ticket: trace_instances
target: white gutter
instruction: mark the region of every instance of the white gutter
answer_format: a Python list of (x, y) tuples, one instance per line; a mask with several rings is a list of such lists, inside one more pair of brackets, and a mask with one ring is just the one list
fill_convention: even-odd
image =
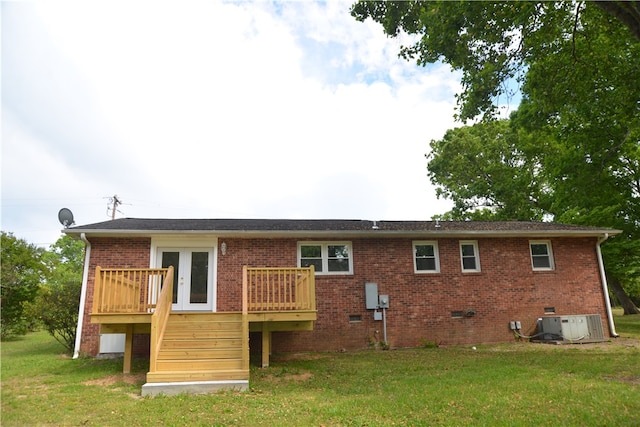
[(598, 264), (600, 272), (603, 291), (608, 320), (610, 328), (610, 332), (613, 337), (619, 337), (615, 329), (610, 300), (607, 281), (605, 272), (601, 250), (600, 245), (609, 238), (609, 234), (605, 233), (603, 237), (598, 238), (596, 248)]
[(91, 250), (91, 244), (87, 239), (85, 233), (81, 233), (80, 237), (85, 243), (85, 256), (83, 274), (79, 308), (78, 319), (78, 323), (76, 332), (76, 336), (73, 359), (77, 359), (79, 356), (82, 330), (83, 326), (85, 304), (87, 288), (88, 284), (89, 266)]
[[(88, 234), (94, 237), (153, 237), (157, 236), (164, 237), (177, 237), (190, 238), (194, 236), (210, 237), (245, 238), (329, 238), (338, 237), (342, 239), (353, 238), (492, 238), (534, 237), (544, 238), (563, 237), (597, 237), (603, 233), (618, 234), (618, 230), (596, 230), (592, 231), (578, 230), (573, 231), (561, 230), (519, 230), (499, 231), (469, 230), (337, 230), (113, 230), (85, 229), (82, 233)], [(66, 234), (77, 234), (71, 231)]]

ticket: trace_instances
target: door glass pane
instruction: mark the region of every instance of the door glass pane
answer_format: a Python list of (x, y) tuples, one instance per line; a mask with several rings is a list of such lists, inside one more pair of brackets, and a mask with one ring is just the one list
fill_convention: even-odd
[(178, 280), (179, 274), (179, 260), (180, 252), (162, 252), (162, 268), (167, 268), (170, 266), (174, 266), (174, 273), (172, 304), (177, 303), (177, 293), (179, 284)]
[(191, 275), (190, 298), (190, 303), (207, 303), (208, 277), (209, 252), (193, 252), (191, 259)]

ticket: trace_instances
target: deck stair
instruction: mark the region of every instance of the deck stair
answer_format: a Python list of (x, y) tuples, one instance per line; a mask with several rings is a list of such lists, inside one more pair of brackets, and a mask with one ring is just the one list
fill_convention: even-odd
[(242, 267), (242, 283), (236, 295), (227, 304), (239, 308), (238, 312), (174, 312), (172, 300), (174, 285), (175, 267), (145, 269), (137, 268), (104, 268), (96, 266), (91, 322), (99, 325), (103, 334), (125, 333), (123, 373), (127, 374), (131, 372), (135, 334), (150, 334), (149, 369), (146, 382), (142, 387), (142, 395), (190, 393), (203, 393), (224, 389), (247, 390), (249, 383), (249, 332), (262, 332), (262, 367), (269, 367), (269, 356), (272, 332), (303, 331), (312, 330), (317, 317), (315, 298), (315, 271), (313, 266), (301, 268), (283, 267)]
[(204, 392), (225, 388), (247, 389), (249, 377), (248, 360), (248, 347), (242, 341), (249, 338), (243, 332), (243, 313), (173, 313), (169, 314), (165, 332), (159, 350), (155, 370), (147, 374), (147, 381), (142, 390), (142, 395), (177, 394), (187, 390), (191, 392), (199, 388)]

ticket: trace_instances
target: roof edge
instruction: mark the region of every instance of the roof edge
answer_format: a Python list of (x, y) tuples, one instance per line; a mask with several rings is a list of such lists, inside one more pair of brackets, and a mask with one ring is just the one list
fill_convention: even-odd
[(516, 237), (525, 236), (570, 237), (593, 237), (610, 236), (621, 234), (621, 230), (596, 228), (592, 230), (581, 229), (571, 230), (373, 230), (239, 230), (116, 230), (94, 229), (62, 229), (63, 234), (78, 235), (84, 234), (89, 237), (144, 237), (167, 236), (204, 236), (257, 238), (292, 237), (338, 237), (342, 238), (373, 237), (386, 238), (429, 237), (433, 238), (442, 237), (456, 238), (461, 237)]

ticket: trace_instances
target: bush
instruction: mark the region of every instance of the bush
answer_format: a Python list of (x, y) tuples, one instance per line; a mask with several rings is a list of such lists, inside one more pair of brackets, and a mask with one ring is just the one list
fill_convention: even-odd
[(64, 346), (70, 353), (74, 351), (78, 318), (79, 304), (81, 292), (81, 282), (66, 282), (68, 283), (48, 285), (42, 287), (40, 292), (36, 299), (35, 308), (39, 314), (39, 318), (45, 330)]
[(43, 249), (37, 247), (13, 236), (13, 234), (2, 231), (0, 247), (1, 255), (1, 278), (0, 282), (1, 288), (0, 295), (1, 307), (0, 311), (1, 319), (0, 337), (4, 339), (16, 335), (23, 335), (28, 331), (30, 323), (25, 311), (25, 306), (35, 299), (41, 282), (45, 280), (47, 269), (43, 261)]

